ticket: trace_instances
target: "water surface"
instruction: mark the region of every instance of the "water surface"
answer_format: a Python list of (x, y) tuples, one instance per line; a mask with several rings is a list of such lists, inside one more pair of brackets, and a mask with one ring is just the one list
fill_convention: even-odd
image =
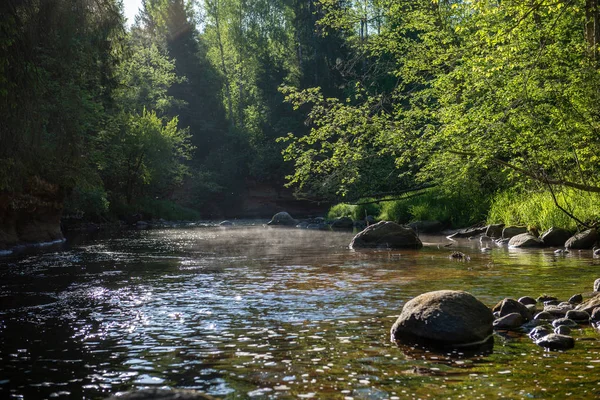
[[(444, 289), (467, 290), (491, 307), (504, 297), (550, 294), (566, 300), (573, 294), (591, 291), (593, 281), (600, 276), (600, 263), (589, 251), (573, 252), (566, 256), (554, 256), (553, 249), (520, 251), (497, 247), (482, 253), (478, 241), (462, 241), (445, 248), (449, 241), (440, 237), (423, 237), (426, 246), (420, 251), (351, 251), (347, 247), (353, 234), (348, 233), (245, 227), (228, 228), (191, 226), (182, 229), (136, 230), (74, 238), (58, 248), (0, 257), (0, 398), (100, 398), (133, 388), (160, 387), (197, 389), (221, 398), (344, 398), (369, 399), (420, 398), (594, 398), (600, 396), (600, 334), (589, 328), (575, 331), (576, 348), (566, 352), (546, 352), (521, 334), (496, 335), (492, 354), (439, 354), (391, 344), (388, 332), (405, 302), (423, 292)], [(453, 249), (469, 254), (471, 261), (459, 261), (448, 258)]]

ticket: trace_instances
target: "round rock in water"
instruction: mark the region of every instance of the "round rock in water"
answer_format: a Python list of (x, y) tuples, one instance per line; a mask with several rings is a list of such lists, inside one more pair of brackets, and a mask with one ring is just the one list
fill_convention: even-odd
[(542, 347), (553, 350), (565, 350), (570, 349), (574, 347), (575, 343), (574, 339), (569, 336), (552, 333), (537, 340), (536, 344)]
[(588, 312), (577, 310), (571, 310), (566, 313), (566, 318), (570, 319), (579, 323), (588, 323), (590, 319), (590, 316)]
[(510, 330), (518, 328), (525, 323), (525, 319), (523, 317), (520, 313), (515, 312), (501, 317), (493, 322), (493, 328), (500, 330)]
[(401, 342), (416, 343), (435, 346), (466, 346), (483, 344), (489, 340), (492, 334), (492, 328), (493, 318), (491, 310), (469, 293), (462, 291), (441, 290), (427, 293), (420, 295), (406, 303), (401, 314), (391, 329), (392, 340)]
[(538, 326), (531, 330), (528, 336), (534, 340), (537, 340), (542, 338), (542, 337), (546, 336), (552, 332), (546, 327), (540, 326)]
[(518, 301), (522, 304), (527, 305), (534, 305), (538, 302), (535, 299), (529, 296), (524, 296), (518, 299)]
[(421, 241), (413, 229), (388, 221), (382, 221), (376, 224), (371, 225), (356, 235), (352, 240), (350, 244), (350, 249), (379, 248), (411, 248), (418, 249), (423, 246)]
[(571, 333), (571, 329), (568, 327), (564, 325), (559, 325), (554, 329), (554, 333), (562, 335), (568, 335)]
[(509, 247), (516, 248), (528, 248), (541, 247), (545, 244), (538, 238), (529, 233), (523, 233), (514, 236), (510, 238), (509, 243)]
[(585, 311), (591, 314), (595, 308), (600, 307), (600, 293), (599, 293), (583, 302), (574, 309), (578, 310)]
[(564, 326), (566, 326), (570, 328), (577, 328), (579, 325), (574, 321), (568, 318), (561, 318), (554, 320), (552, 323), (553, 327)]
[(534, 319), (537, 320), (552, 320), (556, 318), (550, 313), (546, 311), (542, 311), (534, 316)]
[(575, 294), (569, 298), (568, 302), (574, 304), (578, 304), (582, 302), (583, 300), (583, 296), (580, 294)]
[(286, 212), (280, 212), (276, 214), (272, 217), (272, 218), (267, 224), (267, 225), (272, 226), (284, 226), (295, 227), (298, 223), (298, 221), (293, 218), (292, 218), (290, 214)]
[(546, 246), (555, 246), (562, 247), (571, 236), (570, 232), (562, 228), (551, 227), (548, 231), (544, 232), (541, 236), (541, 240), (543, 241)]
[(579, 233), (568, 239), (564, 246), (568, 249), (592, 249), (592, 248), (598, 239), (598, 232), (594, 229), (590, 229), (583, 232)]
[(529, 321), (533, 319), (533, 315), (531, 311), (523, 304), (513, 299), (506, 298), (496, 304), (492, 310), (494, 312), (499, 311), (501, 317), (508, 315), (512, 313), (519, 313), (523, 318), (525, 322)]

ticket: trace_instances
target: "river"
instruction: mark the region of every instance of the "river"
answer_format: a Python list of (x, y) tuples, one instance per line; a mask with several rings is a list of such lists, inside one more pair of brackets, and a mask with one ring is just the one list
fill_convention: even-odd
[[(482, 253), (478, 240), (451, 242), (442, 237), (422, 237), (425, 247), (417, 251), (349, 251), (350, 233), (265, 228), (258, 222), (228, 229), (207, 225), (163, 229), (108, 232), (73, 236), (63, 245), (0, 257), (0, 398), (31, 399), (53, 398), (94, 399), (135, 388), (162, 387), (196, 389), (220, 398), (352, 398), (357, 399), (436, 398), (596, 398), (600, 396), (600, 334), (589, 327), (575, 331), (576, 348), (565, 352), (547, 352), (522, 334), (496, 334), (492, 354), (441, 354), (391, 344), (389, 330), (405, 302), (422, 293), (442, 289), (467, 290), (490, 307), (505, 297), (553, 295), (565, 300), (574, 294), (592, 291), (592, 282), (600, 276), (600, 260), (593, 258), (590, 251), (575, 251), (565, 256), (556, 256), (552, 249), (521, 251), (498, 247)], [(470, 262), (448, 258), (453, 249), (469, 254)]]

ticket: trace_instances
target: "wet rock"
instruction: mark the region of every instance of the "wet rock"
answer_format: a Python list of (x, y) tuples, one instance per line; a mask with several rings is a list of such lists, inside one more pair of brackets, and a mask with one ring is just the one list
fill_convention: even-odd
[(518, 300), (521, 304), (528, 305), (536, 305), (537, 303), (537, 302), (534, 298), (527, 296), (525, 296), (518, 299)]
[(213, 397), (203, 393), (189, 390), (165, 389), (156, 389), (145, 389), (137, 391), (133, 391), (111, 397), (106, 400), (217, 400)]
[(528, 304), (524, 306), (532, 313), (530, 314), (534, 315), (536, 313), (537, 309), (536, 305), (534, 304)]
[(309, 225), (309, 223), (305, 221), (303, 221), (299, 223), (296, 226), (296, 228), (301, 229), (307, 229)]
[(514, 312), (503, 316), (493, 322), (493, 328), (500, 330), (509, 330), (518, 328), (526, 322), (522, 315), (520, 313)]
[(577, 328), (578, 324), (574, 321), (568, 318), (560, 318), (558, 319), (557, 319), (552, 322), (552, 326), (555, 327), (563, 325), (572, 328)]
[(498, 311), (494, 312), (493, 311), (493, 315), (494, 319), (497, 319), (501, 317), (500, 312)]
[(595, 308), (600, 307), (600, 293), (599, 293), (594, 296), (588, 299), (577, 306), (575, 308), (576, 310), (585, 311), (591, 314)]
[(437, 233), (441, 232), (444, 227), (444, 225), (442, 222), (434, 220), (428, 220), (424, 221), (417, 221), (407, 224), (418, 233)]
[(538, 238), (529, 233), (522, 233), (511, 237), (508, 243), (510, 247), (515, 248), (532, 248), (541, 247), (545, 244)]
[(502, 232), (502, 238), (505, 239), (509, 239), (515, 236), (520, 234), (527, 233), (527, 229), (526, 227), (508, 226), (510, 227), (505, 227)]
[(593, 291), (596, 292), (600, 292), (600, 278), (599, 278), (595, 280), (593, 286)]
[(548, 305), (550, 306), (545, 306), (543, 311), (550, 313), (553, 317), (560, 318), (565, 316), (567, 312), (571, 310), (571, 308), (568, 308), (560, 307), (556, 305)]
[(535, 343), (540, 346), (548, 349), (555, 350), (565, 350), (573, 348), (575, 343), (574, 339), (571, 336), (555, 334), (552, 333), (537, 340)]
[(540, 339), (545, 336), (546, 336), (551, 333), (553, 333), (547, 327), (541, 326), (537, 326), (539, 327), (536, 327), (530, 331), (529, 336), (531, 339), (536, 340)]
[(569, 309), (574, 309), (575, 306), (571, 303), (567, 301), (568, 302), (561, 302), (557, 305), (560, 307), (563, 307)]
[(470, 261), (470, 256), (458, 251), (455, 251), (450, 254), (449, 258), (452, 259), (466, 261)]
[(462, 230), (460, 230), (451, 235), (450, 235), (446, 237), (450, 239), (467, 238), (472, 237), (483, 234), (486, 230), (488, 228), (484, 227), (478, 227), (474, 228), (470, 228)]
[(559, 300), (555, 297), (546, 295), (542, 295), (537, 298), (537, 302), (543, 303), (547, 301), (555, 300)]
[(500, 246), (507, 245), (509, 243), (510, 239), (511, 238), (507, 238), (505, 239), (498, 239), (495, 241), (496, 245)]
[(590, 229), (583, 232), (577, 234), (568, 239), (564, 246), (568, 249), (591, 249), (594, 245), (598, 239), (598, 235), (596, 229)]
[(488, 224), (486, 231), (485, 230), (485, 235), (492, 238), (501, 238), (502, 236), (502, 232), (504, 228), (505, 224), (490, 224), (489, 226)]
[(286, 212), (280, 212), (275, 214), (272, 218), (267, 224), (269, 226), (285, 226), (292, 227), (296, 226), (298, 223), (297, 219), (292, 218), (290, 214)]
[(542, 311), (534, 316), (534, 319), (537, 320), (552, 320), (556, 318), (550, 313), (546, 311)]
[(410, 228), (388, 221), (383, 221), (369, 226), (364, 230), (356, 235), (352, 240), (350, 244), (350, 249), (373, 248), (413, 248), (418, 249), (423, 246), (415, 231)]
[(552, 227), (541, 235), (541, 239), (546, 246), (555, 246), (560, 247), (564, 246), (567, 241), (571, 237), (571, 233), (565, 229), (561, 228)]
[(558, 300), (548, 300), (543, 302), (544, 306), (557, 306), (561, 304), (562, 303)]
[(519, 313), (523, 318), (524, 322), (530, 321), (533, 317), (532, 313), (526, 306), (519, 302), (513, 299), (507, 298), (495, 305), (492, 310), (493, 312), (498, 311), (500, 312), (500, 316), (502, 317), (512, 313)]
[(579, 323), (588, 323), (590, 319), (590, 316), (588, 312), (577, 310), (571, 310), (566, 313), (566, 318), (570, 319)]
[(600, 306), (599, 308), (595, 308), (592, 312), (590, 316), (589, 322), (596, 325), (600, 322)]
[(233, 222), (232, 222), (228, 220), (225, 220), (221, 222), (220, 221), (219, 226), (224, 227), (232, 226), (234, 225)]
[(328, 230), (329, 228), (327, 224), (323, 223), (312, 223), (307, 225), (306, 229), (313, 230)]
[(564, 335), (569, 335), (571, 332), (571, 328), (565, 325), (560, 325), (556, 327), (555, 326), (554, 332), (555, 334)]
[(481, 344), (489, 340), (492, 333), (493, 316), (491, 310), (469, 293), (461, 291), (442, 290), (427, 293), (420, 295), (406, 303), (399, 317), (391, 329), (392, 340), (407, 342), (413, 342), (447, 346), (464, 346)]
[(354, 222), (351, 218), (347, 217), (341, 217), (336, 219), (331, 223), (330, 227), (335, 230), (352, 230), (354, 227)]
[(580, 304), (583, 300), (583, 296), (580, 294), (575, 294), (569, 298), (568, 302), (572, 304)]

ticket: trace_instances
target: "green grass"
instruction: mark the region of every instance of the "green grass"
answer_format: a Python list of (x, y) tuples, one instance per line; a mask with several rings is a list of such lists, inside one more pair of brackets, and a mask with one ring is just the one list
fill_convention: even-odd
[[(376, 218), (380, 214), (381, 210), (381, 205), (376, 203), (366, 204), (361, 204), (353, 205), (345, 203), (340, 203), (331, 207), (327, 215), (327, 219), (334, 219), (342, 217), (349, 217), (356, 221), (357, 220), (364, 220), (368, 214)], [(372, 199), (362, 199), (362, 201), (367, 202), (372, 201)]]
[[(492, 201), (488, 217), (488, 223), (504, 223), (508, 225), (524, 225), (535, 226), (541, 231), (546, 230), (553, 226), (574, 230), (577, 229), (577, 223), (558, 208), (555, 204), (549, 191), (528, 191), (524, 192), (506, 191), (496, 195)], [(577, 191), (573, 189), (565, 189), (555, 193), (559, 204), (581, 220), (587, 222), (600, 220), (600, 194)]]

